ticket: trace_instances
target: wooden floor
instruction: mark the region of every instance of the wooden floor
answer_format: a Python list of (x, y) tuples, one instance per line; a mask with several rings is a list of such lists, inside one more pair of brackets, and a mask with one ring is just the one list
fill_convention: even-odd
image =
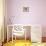
[(16, 41), (11, 42), (13, 41), (11, 41), (7, 43), (4, 44), (4, 46), (31, 46), (31, 42), (29, 41), (20, 40), (16, 40)]
[(31, 43), (30, 41), (18, 40), (14, 41), (16, 40), (12, 41), (14, 42), (11, 41), (7, 43), (6, 43), (2, 46), (46, 46), (46, 43)]

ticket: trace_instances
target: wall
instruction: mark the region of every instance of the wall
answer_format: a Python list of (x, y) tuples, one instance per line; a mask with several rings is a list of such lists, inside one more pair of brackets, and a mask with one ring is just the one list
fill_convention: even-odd
[[(7, 22), (8, 20), (7, 24), (38, 24), (42, 25), (43, 37), (46, 37), (46, 0), (7, 0), (7, 9), (8, 7), (7, 12)], [(29, 7), (29, 12), (23, 12), (23, 7), (26, 7), (24, 6)], [(9, 18), (10, 18), (10, 19), (9, 20)]]

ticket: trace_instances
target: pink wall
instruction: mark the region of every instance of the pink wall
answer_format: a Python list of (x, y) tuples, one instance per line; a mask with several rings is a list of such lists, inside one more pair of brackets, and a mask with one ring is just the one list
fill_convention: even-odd
[[(42, 25), (43, 37), (46, 36), (46, 0), (7, 0), (7, 9), (8, 7), (7, 12), (8, 17), (7, 16), (8, 20), (8, 24), (11, 24), (9, 18), (8, 19), (9, 16), (12, 21), (12, 25), (13, 23), (16, 24), (38, 24)], [(26, 7), (24, 6), (29, 7), (29, 12), (23, 12), (23, 7)]]

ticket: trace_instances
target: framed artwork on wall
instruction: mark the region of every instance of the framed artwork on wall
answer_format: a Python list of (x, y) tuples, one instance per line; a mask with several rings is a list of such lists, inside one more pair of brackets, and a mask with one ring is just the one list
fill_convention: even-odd
[(29, 12), (29, 7), (23, 7), (23, 12)]

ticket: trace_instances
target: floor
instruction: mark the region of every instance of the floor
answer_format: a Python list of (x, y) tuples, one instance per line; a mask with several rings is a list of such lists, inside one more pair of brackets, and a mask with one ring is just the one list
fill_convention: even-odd
[(29, 41), (20, 40), (16, 40), (16, 41), (11, 42), (13, 41), (11, 41), (7, 43), (6, 43), (2, 46), (46, 46), (46, 43), (32, 43)]
[(13, 41), (11, 41), (3, 45), (6, 46), (26, 46), (31, 45), (31, 42), (22, 40), (18, 40), (16, 41), (11, 42)]

